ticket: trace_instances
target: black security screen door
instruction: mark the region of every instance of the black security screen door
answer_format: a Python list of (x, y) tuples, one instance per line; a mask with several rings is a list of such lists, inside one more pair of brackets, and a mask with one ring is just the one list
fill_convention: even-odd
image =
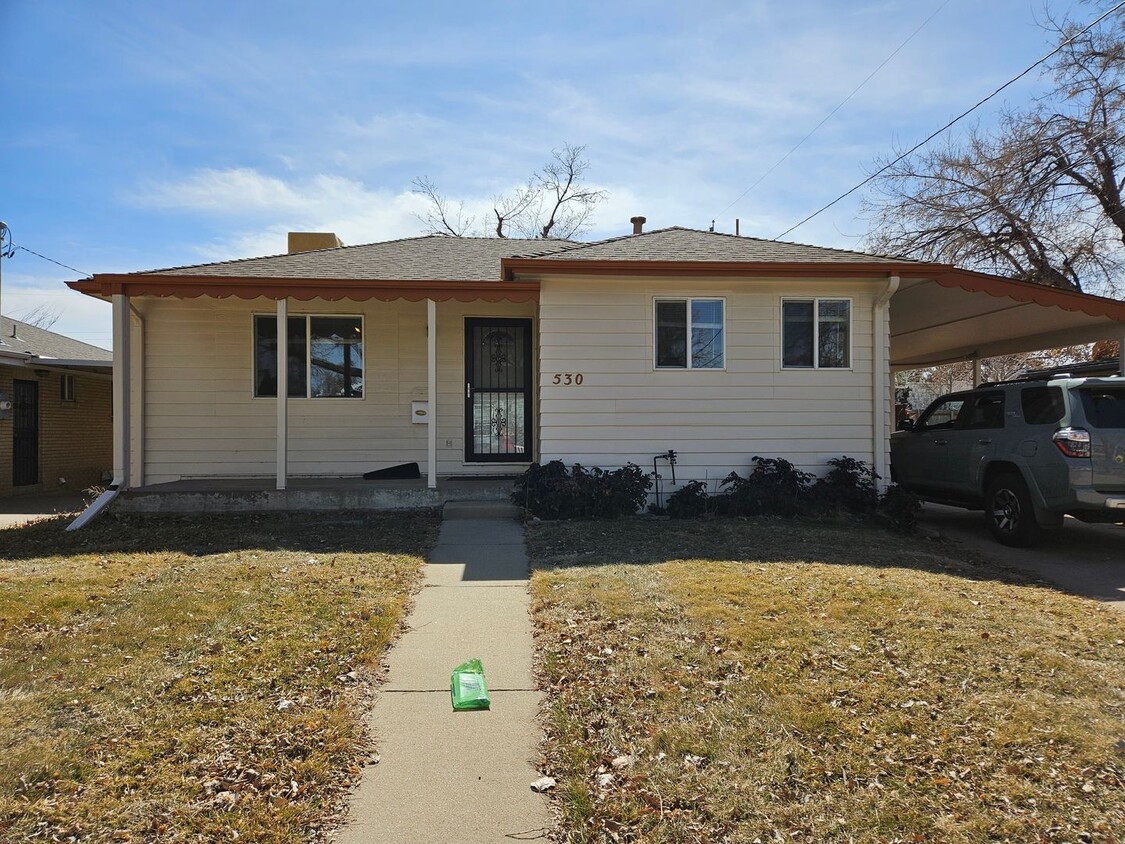
[(13, 380), (13, 486), (38, 484), (39, 478), (39, 382), (21, 380)]
[(466, 318), (466, 426), (465, 455), (468, 462), (530, 462), (532, 435), (531, 393), (532, 362), (531, 343), (531, 319), (486, 319)]

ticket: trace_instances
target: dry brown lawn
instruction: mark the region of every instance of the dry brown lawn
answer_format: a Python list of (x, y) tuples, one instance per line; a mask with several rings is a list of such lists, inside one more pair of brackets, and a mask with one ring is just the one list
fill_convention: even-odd
[(951, 546), (864, 529), (786, 522), (629, 520), (615, 523), (544, 523), (529, 529), (542, 683), (550, 695), (546, 771), (558, 779), (559, 840), (574, 842), (1100, 842), (1122, 842), (1125, 829), (1125, 623), (1122, 614), (973, 561)]
[(0, 531), (0, 840), (7, 842), (55, 841), (212, 842), (294, 842), (316, 839), (331, 820), (371, 752), (362, 721), (363, 703), (387, 645), (396, 633), (438, 523), (433, 515), (280, 514), (189, 518), (104, 519), (79, 532), (63, 533), (64, 519)]

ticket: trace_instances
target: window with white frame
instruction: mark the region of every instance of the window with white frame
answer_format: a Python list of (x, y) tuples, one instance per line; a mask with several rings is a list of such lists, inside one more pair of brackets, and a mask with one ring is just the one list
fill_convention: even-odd
[[(302, 316), (288, 316), (285, 341), (287, 352), (286, 392), (289, 397), (337, 398), (363, 398), (363, 326), (361, 317), (341, 315), (325, 316)], [(276, 316), (256, 315), (254, 319), (254, 397), (277, 397), (278, 334)]]
[(711, 298), (661, 298), (655, 300), (655, 364), (657, 368), (706, 369), (722, 369), (725, 365), (724, 312), (724, 300)]
[(851, 301), (846, 299), (813, 298), (809, 299), (786, 299), (782, 301), (782, 366), (788, 368), (850, 368), (851, 318)]

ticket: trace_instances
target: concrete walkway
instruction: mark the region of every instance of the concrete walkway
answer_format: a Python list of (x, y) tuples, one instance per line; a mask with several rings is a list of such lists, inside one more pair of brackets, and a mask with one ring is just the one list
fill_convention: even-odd
[[(431, 844), (544, 840), (550, 821), (546, 799), (529, 788), (540, 775), (532, 765), (541, 732), (536, 720), (540, 699), (532, 678), (532, 633), (527, 586), (529, 567), (521, 526), (515, 519), (515, 509), (504, 505), (465, 502), (446, 504), (438, 541), (426, 568), (425, 584), (408, 619), (409, 630), (389, 654), (389, 677), (368, 719), (382, 760), (368, 769), (351, 803), (348, 823), (336, 838), (340, 844)], [(490, 711), (452, 712), (449, 684), (452, 668), (471, 657), (481, 658), (493, 706)]]
[(84, 496), (78, 493), (51, 493), (53, 494), (15, 496), (0, 498), (0, 529), (12, 527), (50, 517), (62, 513), (76, 513), (85, 509), (86, 503)]

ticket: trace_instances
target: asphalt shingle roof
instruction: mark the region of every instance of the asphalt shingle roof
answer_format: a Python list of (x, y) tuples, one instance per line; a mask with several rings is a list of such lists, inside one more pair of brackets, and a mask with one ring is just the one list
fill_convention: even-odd
[(420, 281), (499, 281), (501, 259), (514, 257), (558, 260), (687, 261), (777, 263), (919, 263), (913, 261), (870, 255), (865, 253), (759, 239), (676, 227), (588, 243), (565, 240), (540, 240), (505, 238), (458, 238), (433, 235), (368, 244), (147, 271), (139, 275), (266, 278)]
[(11, 352), (31, 354), (41, 358), (51, 358), (61, 360), (73, 360), (108, 361), (112, 359), (112, 352), (33, 325), (6, 317), (0, 317), (0, 352)]
[(906, 259), (878, 256), (860, 252), (783, 242), (677, 227), (672, 227), (585, 244), (567, 245), (550, 250), (523, 253), (520, 257), (556, 260), (685, 261), (773, 263), (921, 263)]
[(529, 242), (562, 246), (575, 243), (567, 240), (540, 241), (500, 238), (459, 238), (431, 235), (422, 237), (249, 259), (148, 271), (142, 274), (232, 277), (302, 278), (462, 281), (497, 281), (500, 276), (500, 259), (527, 252)]

